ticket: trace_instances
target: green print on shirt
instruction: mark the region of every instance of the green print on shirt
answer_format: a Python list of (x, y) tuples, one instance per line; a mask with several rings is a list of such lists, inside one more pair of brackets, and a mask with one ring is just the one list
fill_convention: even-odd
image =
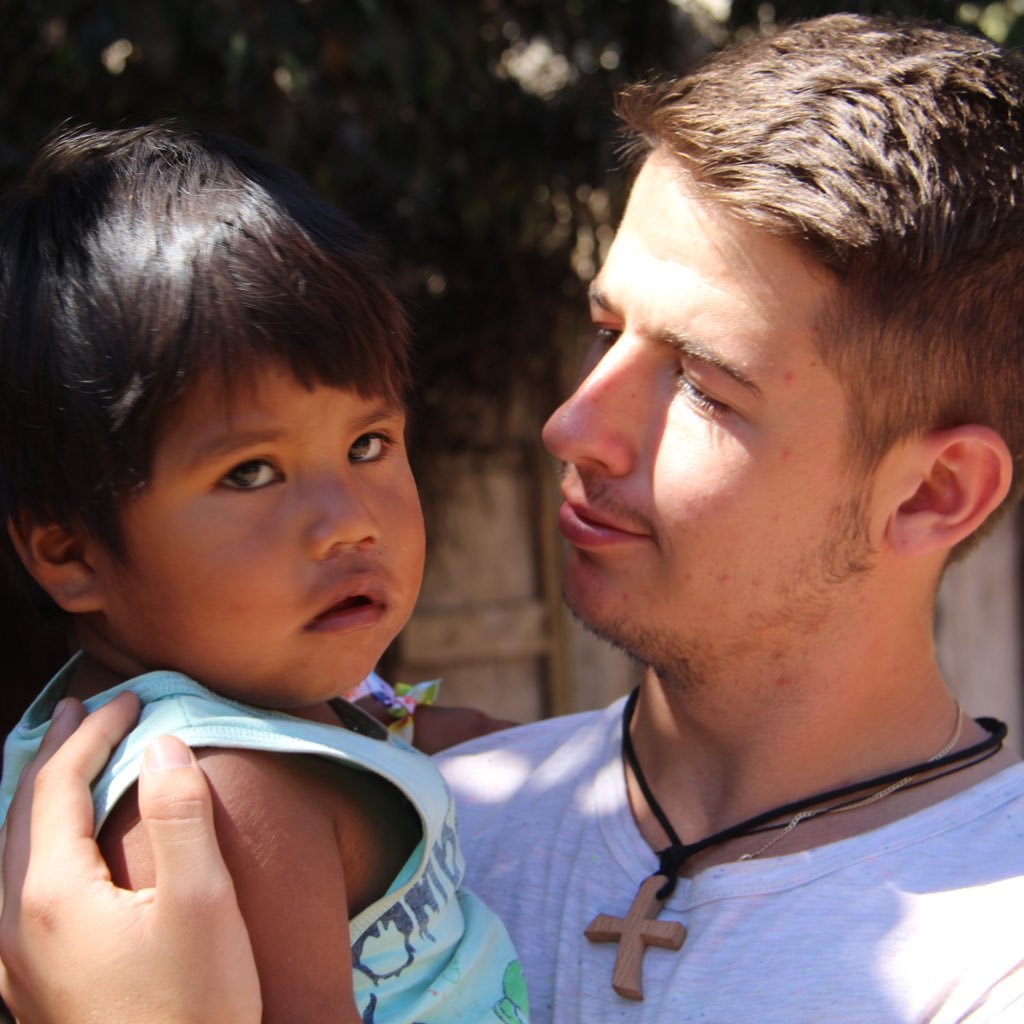
[(528, 1001), (525, 983), (519, 961), (512, 961), (506, 969), (503, 979), (503, 987), (504, 997), (494, 1007), (495, 1014), (503, 1024), (527, 1024), (528, 1018)]

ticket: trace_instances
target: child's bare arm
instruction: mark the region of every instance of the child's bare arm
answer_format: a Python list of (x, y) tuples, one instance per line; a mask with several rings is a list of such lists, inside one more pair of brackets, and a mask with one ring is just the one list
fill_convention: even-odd
[[(235, 750), (204, 750), (198, 755), (213, 789), (217, 837), (232, 876), (251, 939), (261, 984), (265, 1024), (305, 1021), (359, 1022), (353, 998), (348, 923), (349, 915), (384, 890), (392, 876), (384, 877), (409, 851), (386, 849), (382, 834), (371, 819), (355, 773), (336, 770), (314, 759)], [(152, 884), (150, 852), (131, 801), (125, 800), (106, 825), (100, 839), (116, 882), (134, 888)]]

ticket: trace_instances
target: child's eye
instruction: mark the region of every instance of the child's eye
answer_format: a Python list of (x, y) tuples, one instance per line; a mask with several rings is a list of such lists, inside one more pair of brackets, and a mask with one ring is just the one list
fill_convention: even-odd
[(272, 464), (263, 459), (253, 459), (240, 464), (225, 474), (221, 481), (225, 485), (231, 488), (243, 490), (254, 490), (262, 488), (281, 479), (281, 474)]
[(379, 433), (367, 433), (358, 438), (349, 450), (349, 459), (353, 462), (374, 462), (382, 458), (390, 444), (390, 440), (386, 435)]

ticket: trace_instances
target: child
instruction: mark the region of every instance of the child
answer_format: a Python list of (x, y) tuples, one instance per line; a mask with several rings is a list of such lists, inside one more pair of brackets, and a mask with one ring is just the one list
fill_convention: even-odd
[(93, 707), (129, 687), (144, 701), (140, 724), (115, 754), (94, 790), (98, 835), (115, 881), (136, 890), (154, 883), (149, 847), (139, 827), (134, 786), (148, 739), (172, 731), (197, 749), (216, 793), (217, 827), (255, 950), (267, 1021), (434, 1022), (522, 1019), (518, 965), (501, 923), (460, 884), (462, 869), (449, 793), (431, 763), (337, 696), (366, 676), (413, 609), (422, 571), (424, 528), (403, 442), (408, 329), (368, 239), (297, 177), (236, 141), (159, 126), (128, 131), (65, 133), (46, 145), (0, 222), (0, 508), (19, 561), (51, 600), (71, 617), (81, 650), (42, 692), (7, 742), (3, 778), (3, 811), (61, 696), (74, 695)]

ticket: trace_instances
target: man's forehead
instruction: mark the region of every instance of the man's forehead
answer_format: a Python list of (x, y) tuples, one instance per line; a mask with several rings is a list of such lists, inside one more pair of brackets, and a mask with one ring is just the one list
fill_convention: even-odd
[[(816, 273), (796, 247), (767, 236), (745, 248), (742, 234), (714, 235), (718, 220), (696, 232), (692, 219), (673, 234), (675, 248), (651, 252), (645, 223), (626, 218), (604, 266), (588, 289), (593, 319), (672, 349), (681, 356), (723, 372), (756, 398), (777, 392), (793, 397), (797, 381), (806, 387), (833, 375), (821, 361), (819, 343), (835, 287), (830, 275)], [(665, 239), (658, 225), (658, 240)]]
[(838, 285), (830, 271), (814, 262), (794, 240), (776, 236), (752, 224), (686, 183), (689, 176), (678, 160), (655, 153), (644, 163), (607, 259), (590, 290), (593, 304), (620, 314), (627, 303), (654, 319), (681, 317), (687, 320), (726, 317), (748, 325), (781, 326), (799, 330), (818, 324)]

